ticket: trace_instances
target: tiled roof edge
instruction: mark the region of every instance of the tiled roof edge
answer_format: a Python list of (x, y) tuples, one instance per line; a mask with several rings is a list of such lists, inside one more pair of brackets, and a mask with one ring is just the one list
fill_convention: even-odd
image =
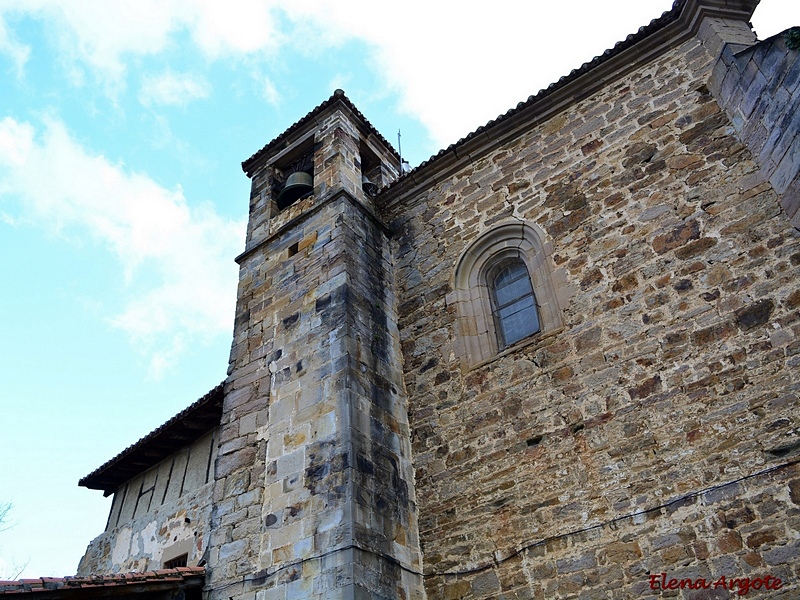
[[(425, 174), (440, 164), (449, 164), (454, 156), (459, 157), (464, 146), (482, 136), (488, 139), (487, 134), (506, 125), (508, 121), (522, 112), (551, 97), (580, 78), (595, 71), (621, 54), (673, 24), (680, 22), (684, 17), (689, 3), (694, 3), (698, 14), (704, 14), (702, 9), (739, 14), (751, 10), (758, 4), (757, 0), (676, 0), (671, 9), (627, 37), (591, 60), (585, 63), (525, 100), (437, 153), (380, 190), (377, 196), (392, 195), (388, 192), (407, 186), (414, 187), (416, 182), (422, 182), (425, 178)], [(696, 21), (688, 21), (688, 15), (686, 25), (688, 30), (697, 25)]]
[(259, 159), (270, 152), (275, 146), (283, 142), (296, 130), (310, 122), (320, 113), (338, 102), (342, 103), (357, 116), (378, 139), (400, 160), (399, 154), (383, 136), (366, 118), (352, 102), (341, 89), (337, 89), (331, 96), (289, 127), (281, 134), (269, 142), (241, 164), (243, 170), (248, 176), (252, 175), (252, 168)]
[(671, 9), (638, 30), (591, 60), (574, 69), (567, 75), (561, 77), (556, 81), (520, 102), (514, 107), (499, 115), (494, 119), (472, 131), (464, 137), (444, 148), (380, 190), (380, 195), (408, 180), (440, 159), (444, 156), (456, 151), (461, 146), (495, 126), (500, 122), (512, 117), (530, 105), (543, 99), (587, 73), (601, 64), (606, 62), (662, 28), (668, 24), (677, 20), (687, 0), (675, 0)]
[(219, 384), (191, 405), (139, 440), (102, 465), (92, 472), (79, 480), (78, 485), (92, 489), (101, 489), (107, 491), (106, 487), (98, 483), (100, 476), (108, 472), (116, 465), (150, 442), (163, 434), (168, 433), (170, 429), (179, 426), (181, 421), (194, 413), (216, 402), (222, 402), (224, 382)]
[(38, 593), (36, 592), (51, 593), (57, 591), (88, 589), (102, 587), (174, 583), (179, 584), (187, 583), (201, 586), (205, 573), (205, 567), (197, 566), (195, 567), (179, 567), (171, 569), (163, 569), (138, 573), (127, 573), (107, 575), (73, 576), (60, 578), (48, 577), (10, 581), (0, 581), (0, 594)]

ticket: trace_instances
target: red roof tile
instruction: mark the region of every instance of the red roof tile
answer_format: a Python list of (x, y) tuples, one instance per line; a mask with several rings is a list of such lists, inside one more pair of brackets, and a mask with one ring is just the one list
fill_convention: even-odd
[[(0, 581), (0, 594), (12, 594), (25, 593), (32, 594), (45, 593), (51, 596), (62, 596), (58, 592), (74, 592), (69, 595), (78, 596), (79, 590), (106, 587), (128, 588), (131, 593), (146, 593), (156, 587), (173, 586), (180, 587), (197, 587), (202, 586), (205, 573), (205, 567), (179, 567), (171, 569), (163, 569), (141, 573), (125, 573), (109, 575), (95, 575), (84, 577), (77, 576), (60, 578), (46, 577), (35, 579), (23, 579), (16, 581)], [(137, 586), (134, 592), (133, 586)]]
[(219, 424), (222, 413), (222, 407), (224, 396), (222, 382), (205, 395), (162, 425), (80, 480), (78, 484), (87, 488), (103, 490), (106, 496), (112, 494), (119, 485), (150, 468), (182, 447), (196, 440)]

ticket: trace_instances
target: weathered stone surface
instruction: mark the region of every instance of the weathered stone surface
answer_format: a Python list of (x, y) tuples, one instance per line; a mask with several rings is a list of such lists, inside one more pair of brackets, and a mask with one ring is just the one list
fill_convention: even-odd
[(659, 255), (679, 247), (686, 245), (689, 241), (698, 239), (700, 235), (699, 224), (695, 219), (674, 228), (667, 233), (657, 236), (653, 242), (653, 248)]
[(217, 450), (218, 432), (214, 430), (203, 436), (193, 444), (169, 457), (144, 473), (130, 480), (115, 493), (106, 531), (91, 542), (77, 570), (78, 575), (143, 571), (162, 568), (165, 561), (186, 553), (188, 564), (194, 566), (200, 562), (208, 546), (211, 529), (213, 474), (208, 468)]
[(796, 135), (800, 127), (800, 87), (796, 86), (799, 71), (796, 51), (788, 49), (782, 35), (777, 35), (745, 51), (731, 55), (719, 63), (713, 71), (709, 84), (740, 136), (760, 166), (765, 179), (769, 179), (778, 195), (780, 204), (790, 218), (796, 218), (800, 204), (800, 138)]
[[(743, 20), (703, 17), (697, 31), (644, 64), (625, 68), (599, 90), (575, 95), (570, 102), (504, 137), (479, 136), (376, 195), (363, 193), (361, 168), (391, 181), (396, 160), (349, 107), (306, 120), (252, 173), (251, 216), (241, 275), (226, 401), (215, 464), (210, 539), (197, 547), (208, 555), (210, 599), (362, 597), (441, 598), (728, 598), (731, 590), (689, 588), (684, 583), (766, 575), (783, 577), (787, 598), (798, 590), (798, 411), (800, 236), (787, 217), (796, 164), (793, 90), (772, 94), (796, 69), (773, 40), (747, 48), (753, 37)], [(528, 257), (523, 233), (503, 239), (497, 252), (549, 273), (534, 286), (540, 314), (557, 314), (556, 324), (505, 347), (495, 339), (488, 276), (478, 268), (468, 290), (454, 284), (460, 263), (501, 227), (523, 227), (541, 237), (541, 247)], [(300, 144), (313, 160), (314, 194), (278, 212), (270, 194), (282, 175), (284, 144)], [(98, 543), (97, 554), (124, 555), (119, 533)], [(486, 344), (479, 360), (463, 361), (467, 335)], [(149, 503), (157, 492), (141, 482), (138, 497)], [(656, 592), (652, 576), (677, 583)], [(464, 318), (464, 295), (475, 310)], [(759, 96), (779, 98), (767, 106)]]
[(738, 325), (744, 330), (748, 330), (758, 326), (766, 324), (773, 312), (775, 305), (773, 301), (769, 299), (762, 299), (757, 302), (736, 311), (736, 317)]
[[(228, 434), (215, 464), (216, 494), (220, 508), (233, 499), (236, 510), (219, 516), (225, 542), (211, 557), (212, 587), (227, 589), (251, 569), (263, 573), (247, 590), (295, 598), (324, 597), (351, 589), (370, 596), (419, 598), (422, 594), (421, 569), (407, 418), (390, 251), (386, 230), (374, 216), (371, 198), (362, 191), (360, 167), (364, 165), (363, 126), (346, 110), (334, 110), (310, 124), (317, 143), (309, 148), (314, 164), (315, 194), (267, 217), (269, 234), (252, 229), (263, 221), (251, 215), (248, 251), (242, 259), (235, 338), (247, 338), (246, 351), (232, 350), (229, 383), (232, 391), (223, 420)], [(273, 179), (255, 176), (254, 187), (269, 196)], [(384, 156), (385, 165), (373, 164), (374, 174), (395, 160)], [(421, 304), (406, 300), (405, 310), (417, 310)], [(433, 366), (440, 383), (447, 382), (447, 375)], [(530, 184), (513, 186), (519, 192)]]
[[(649, 594), (648, 571), (685, 572), (687, 577), (745, 576), (751, 568), (768, 568), (766, 553), (788, 540), (780, 523), (793, 505), (783, 490), (794, 466), (767, 475), (773, 457), (753, 432), (772, 410), (786, 419), (774, 427), (783, 435), (796, 424), (796, 399), (762, 408), (796, 383), (789, 361), (796, 333), (764, 338), (767, 323), (779, 323), (800, 306), (790, 258), (800, 249), (800, 237), (779, 209), (776, 192), (753, 174), (759, 170), (706, 85), (714, 61), (702, 45), (692, 42), (497, 150), (492, 154), (391, 206), (398, 274), (399, 327), (405, 362), (428, 597), (497, 597), (500, 593), (462, 585), (490, 568), (504, 586), (502, 557), (538, 540), (550, 540), (518, 575), (522, 581), (502, 591), (523, 597), (564, 598), (645, 597)], [(432, 290), (448, 282), (464, 248), (491, 228), (477, 204), (483, 186), (498, 190), (502, 181), (527, 172), (532, 194), (509, 200), (516, 218), (541, 224), (553, 246), (553, 271), (563, 269), (564, 330), (509, 351), (464, 373), (453, 350), (459, 344), (455, 312), (426, 301)], [(580, 132), (583, 123), (604, 121), (602, 144)], [(770, 540), (747, 546), (748, 535), (761, 531), (782, 531)], [(736, 474), (718, 470), (733, 454), (744, 468)], [(536, 365), (525, 377), (515, 377), (518, 360)], [(463, 572), (458, 581), (444, 582), (444, 573)], [(664, 89), (675, 92), (667, 103), (657, 104)], [(481, 188), (471, 185), (473, 171), (480, 171)], [(734, 485), (740, 474), (765, 472)], [(626, 126), (631, 121), (649, 125), (634, 132)], [(505, 403), (514, 403), (513, 418), (501, 410)], [(549, 156), (559, 156), (557, 170), (546, 162)], [(781, 552), (769, 556), (776, 566)]]

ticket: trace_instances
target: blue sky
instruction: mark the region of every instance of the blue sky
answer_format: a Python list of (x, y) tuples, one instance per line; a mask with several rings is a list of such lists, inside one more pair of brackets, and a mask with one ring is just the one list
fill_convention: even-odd
[[(498, 1), (486, 3), (408, 1), (385, 6), (372, 2), (306, 0), (290, 2), (159, 0), (0, 0), (0, 479), (0, 501), (13, 503), (6, 529), (0, 532), (0, 578), (73, 575), (88, 542), (104, 529), (110, 502), (100, 492), (77, 488), (77, 481), (224, 380), (232, 331), (237, 272), (233, 258), (243, 250), (249, 186), (239, 164), (340, 87), (392, 144), (401, 128), (403, 153), (413, 166), (582, 64), (670, 8), (671, 0), (563, 0), (559, 3)], [(753, 20), (762, 39), (800, 22), (797, 0), (764, 0)]]

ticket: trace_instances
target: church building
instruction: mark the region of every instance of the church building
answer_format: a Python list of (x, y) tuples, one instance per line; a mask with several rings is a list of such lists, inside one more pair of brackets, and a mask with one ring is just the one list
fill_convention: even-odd
[(93, 595), (141, 596), (157, 589), (163, 597), (221, 600), (366, 599), (482, 599), (797, 598), (800, 593), (800, 65), (800, 28), (759, 41), (748, 24), (759, 0), (678, 0), (670, 10), (607, 51), (407, 172), (397, 152), (340, 89), (241, 164), (251, 186), (246, 244), (242, 252), (233, 338), (226, 378), (209, 393), (79, 482), (114, 498), (107, 526), (88, 548), (75, 577), (4, 589), (73, 599)]

